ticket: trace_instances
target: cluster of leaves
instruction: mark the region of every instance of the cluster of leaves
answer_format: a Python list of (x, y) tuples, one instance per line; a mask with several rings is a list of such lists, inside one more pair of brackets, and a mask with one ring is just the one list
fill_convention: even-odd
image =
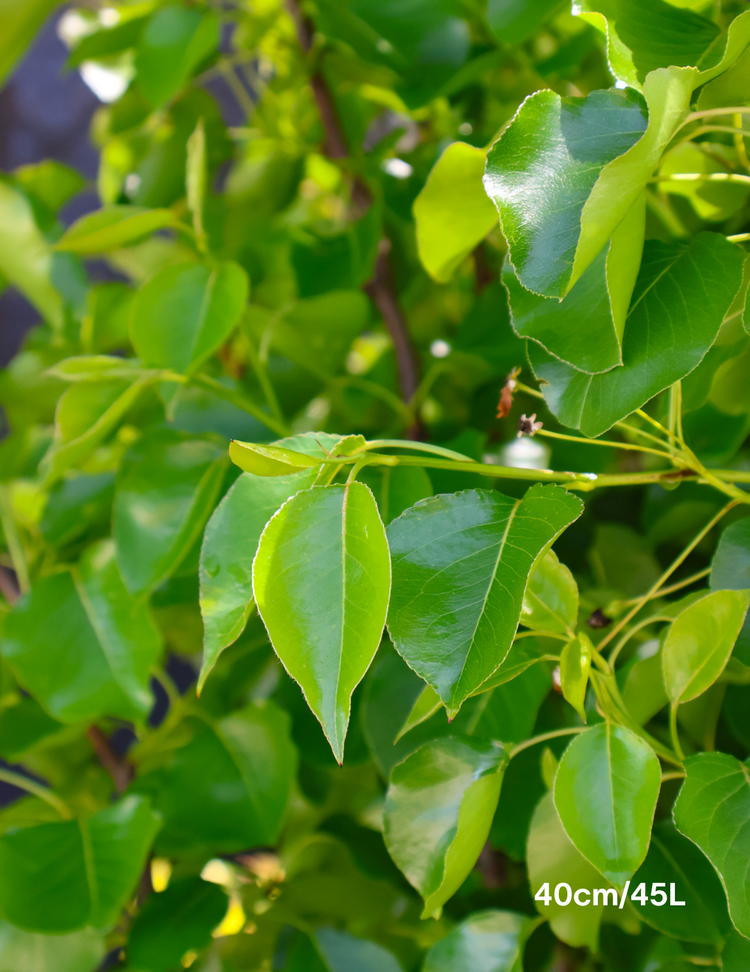
[[(65, 229), (64, 206), (87, 185), (78, 173), (48, 160), (0, 178), (0, 279), (34, 304), (42, 320), (0, 377), (5, 426), (0, 456), (0, 781), (15, 788), (0, 815), (0, 970), (199, 972), (546, 972), (550, 969), (679, 972), (702, 964), (739, 972), (750, 965), (750, 623), (748, 294), (750, 14), (732, 0), (585, 0), (571, 11), (554, 0), (335, 0), (214, 3), (149, 0), (66, 10), (60, 32), (71, 41), (70, 68), (124, 90), (95, 117), (101, 208)], [(10, 70), (55, 2), (1, 3), (0, 74)], [(560, 884), (599, 894), (583, 907), (543, 892)], [(658, 886), (674, 884), (682, 906), (660, 906)]]

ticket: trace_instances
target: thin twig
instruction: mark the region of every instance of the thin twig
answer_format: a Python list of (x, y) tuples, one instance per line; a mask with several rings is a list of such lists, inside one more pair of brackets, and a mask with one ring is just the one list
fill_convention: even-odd
[(103, 733), (97, 726), (93, 725), (86, 730), (86, 735), (94, 751), (99, 758), (103, 766), (111, 777), (118, 793), (123, 793), (135, 775), (134, 766), (127, 760), (116, 753)]

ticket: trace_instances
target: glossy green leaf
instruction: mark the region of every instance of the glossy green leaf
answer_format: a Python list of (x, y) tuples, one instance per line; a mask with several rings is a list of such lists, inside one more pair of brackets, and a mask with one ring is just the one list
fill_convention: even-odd
[(673, 706), (695, 699), (704, 692), (719, 678), (727, 663), (744, 621), (750, 602), (750, 591), (720, 590), (709, 594), (686, 608), (671, 625), (662, 649), (662, 662), (666, 691)]
[[(717, 945), (721, 948), (725, 937), (731, 929), (724, 892), (713, 868), (697, 847), (675, 830), (671, 821), (664, 820), (655, 824), (647, 857), (631, 881), (631, 896), (632, 905), (642, 918), (661, 932), (683, 941)], [(683, 907), (664, 906), (652, 901), (652, 886), (657, 882), (662, 882), (662, 888), (675, 887), (675, 899), (685, 902)], [(632, 895), (641, 883), (645, 884), (649, 904), (645, 905)]]
[[(549, 883), (550, 901), (547, 905), (540, 898), (535, 905), (540, 914), (549, 921), (551, 929), (558, 938), (574, 947), (586, 946), (597, 951), (600, 924), (604, 918), (623, 924), (632, 933), (638, 930), (637, 921), (633, 927), (634, 914), (628, 903), (622, 912), (610, 905), (620, 898), (616, 890), (579, 852), (569, 838), (556, 812), (552, 793), (547, 793), (541, 800), (534, 812), (528, 838), (527, 861), (531, 893), (534, 897), (545, 884)], [(580, 900), (591, 903), (577, 907), (572, 900), (568, 905), (559, 905), (554, 898), (555, 887), (562, 883), (569, 884), (572, 894), (581, 889), (590, 893), (581, 895)], [(563, 888), (560, 893), (563, 900), (568, 892)], [(593, 893), (600, 888), (604, 893), (597, 896)]]
[(219, 21), (215, 14), (202, 12), (198, 9), (171, 4), (157, 9), (143, 30), (137, 49), (135, 64), (140, 88), (154, 107), (160, 107), (175, 95), (198, 64), (214, 50), (219, 40)]
[(463, 972), (470, 969), (474, 972), (512, 972), (521, 957), (519, 946), (522, 926), (526, 920), (524, 916), (512, 912), (493, 909), (474, 913), (459, 924), (443, 939), (429, 949), (422, 972)]
[(57, 573), (37, 582), (29, 594), (22, 599), (8, 618), (0, 650), (23, 684), (53, 717), (63, 722), (72, 723), (105, 715), (131, 719), (142, 719), (154, 704), (149, 687), (150, 670), (160, 651), (161, 641), (145, 605), (134, 602), (124, 585), (115, 561), (113, 545), (108, 541), (89, 548), (78, 571)]
[(127, 796), (111, 807), (83, 819), (46, 824), (10, 831), (0, 836), (0, 910), (7, 919), (24, 930), (52, 934), (62, 934), (89, 925), (103, 929), (110, 929), (120, 916), (120, 911), (137, 886), (145, 858), (160, 822), (146, 801), (136, 796)]
[(404, 660), (436, 691), (449, 710), (455, 711), (501, 665), (511, 646), (521, 614), (522, 602), (528, 577), (540, 553), (581, 513), (581, 501), (558, 487), (533, 486), (518, 502), (498, 493), (476, 490), (424, 500), (389, 525), (388, 534), (392, 554), (394, 583), (388, 622), (391, 639)]
[(191, 850), (230, 853), (253, 847), (271, 847), (277, 843), (296, 771), (297, 757), (290, 736), (290, 719), (286, 713), (268, 701), (263, 707), (252, 704), (213, 724), (193, 716), (183, 722), (176, 746), (165, 754), (161, 764), (139, 778), (136, 786), (151, 797), (152, 802), (164, 818), (164, 828), (158, 839), (158, 850), (166, 855)]
[(520, 622), (532, 630), (569, 634), (577, 623), (579, 598), (577, 585), (569, 569), (561, 563), (554, 551), (550, 549), (538, 562), (531, 573), (524, 596)]
[(565, 830), (579, 852), (615, 885), (621, 886), (631, 878), (646, 856), (655, 809), (660, 787), (660, 766), (657, 756), (648, 744), (626, 727), (604, 723), (590, 728), (573, 739), (562, 757), (555, 781), (554, 794), (555, 806)]
[(230, 445), (229, 455), (233, 463), (246, 472), (258, 477), (287, 477), (292, 474), (299, 473), (306, 469), (316, 468), (321, 464), (316, 458), (274, 445), (264, 445), (233, 440)]
[(674, 822), (678, 830), (700, 848), (716, 870), (726, 894), (730, 916), (736, 929), (746, 937), (750, 937), (750, 896), (747, 881), (747, 862), (750, 851), (750, 780), (746, 764), (727, 754), (707, 751), (685, 759), (686, 778), (673, 809)]
[(49, 936), (25, 932), (6, 922), (0, 922), (0, 972), (49, 972), (52, 968), (57, 972), (90, 972), (100, 964), (105, 955), (105, 944), (102, 936), (91, 930), (80, 931), (64, 935)]
[(177, 567), (200, 535), (214, 505), (226, 471), (225, 453), (222, 444), (212, 437), (193, 437), (171, 430), (158, 430), (146, 435), (128, 450), (118, 479), (114, 505), (113, 532), (117, 550), (117, 559), (125, 584), (133, 594), (142, 593), (155, 587)]
[[(17, 288), (52, 326), (59, 329), (63, 323), (63, 300), (51, 280), (53, 257), (52, 250), (37, 226), (31, 204), (25, 196), (6, 181), (0, 180), (0, 272), (6, 281)], [(15, 6), (15, 0), (5, 0), (3, 7)], [(0, 74), (3, 67), (2, 54), (0, 50)]]
[(497, 206), (510, 253), (510, 259), (521, 283), (528, 291), (550, 297), (563, 297), (573, 284), (572, 273), (580, 233), (583, 207), (604, 167), (633, 147), (646, 130), (648, 117), (645, 103), (635, 91), (594, 91), (586, 98), (563, 98), (551, 91), (540, 91), (526, 99), (513, 120), (488, 154), (485, 186), (487, 193)]
[(712, 344), (741, 284), (742, 256), (719, 234), (699, 234), (689, 246), (649, 241), (644, 250), (644, 257), (623, 336), (623, 366), (603, 375), (584, 374), (550, 355), (534, 342), (529, 344), (529, 359), (536, 375), (543, 383), (543, 390), (547, 404), (560, 421), (591, 436), (599, 435), (696, 367)]
[(393, 769), (386, 799), (385, 816), (385, 838), (389, 853), (410, 882), (425, 899), (423, 918), (439, 914), (442, 906), (455, 892), (472, 869), (487, 838), (508, 759), (507, 754), (500, 744), (455, 736), (433, 741), (427, 744)]
[(70, 227), (56, 245), (56, 249), (83, 256), (111, 252), (133, 243), (159, 229), (175, 226), (177, 222), (175, 214), (169, 209), (158, 209), (150, 210), (146, 208), (126, 205), (118, 205), (108, 207), (91, 214), (82, 217)]
[(593, 652), (593, 646), (590, 638), (583, 632), (566, 644), (560, 656), (560, 673), (562, 693), (565, 698), (574, 708), (585, 722), (587, 721), (584, 705)]
[(131, 966), (144, 972), (167, 972), (180, 966), (183, 957), (189, 950), (202, 950), (211, 943), (211, 932), (222, 922), (228, 906), (227, 894), (221, 886), (204, 881), (199, 877), (188, 877), (171, 882), (167, 889), (157, 894), (151, 894), (134, 921), (128, 941), (127, 955)]
[(247, 275), (238, 264), (225, 260), (214, 267), (201, 263), (181, 263), (163, 270), (154, 277), (136, 294), (131, 311), (131, 337), (137, 353), (148, 367), (169, 368), (181, 373), (192, 373), (224, 343), (238, 322), (247, 301), (249, 290)]
[(300, 684), (309, 706), (319, 720), (338, 761), (342, 761), (352, 693), (368, 669), (381, 639), (391, 589), (391, 566), (387, 538), (372, 494), (366, 486), (356, 482), (343, 486), (317, 487), (292, 497), (271, 520), (263, 531), (253, 569), (253, 587), (256, 603), (275, 650), (290, 675)]
[(252, 566), (262, 533), (268, 521), (287, 499), (312, 485), (316, 473), (304, 470), (289, 476), (261, 477), (246, 473), (240, 476), (215, 510), (206, 528), (202, 545), (200, 567), (200, 602), (204, 625), (204, 655), (198, 685), (199, 691), (223, 650), (237, 640), (244, 628), (254, 604), (252, 588)]
[(434, 167), (414, 206), (419, 255), (423, 265), (434, 279), (442, 283), (447, 282), (461, 263), (495, 226), (497, 215), (482, 186), (486, 152), (463, 142), (453, 142), (444, 152)]

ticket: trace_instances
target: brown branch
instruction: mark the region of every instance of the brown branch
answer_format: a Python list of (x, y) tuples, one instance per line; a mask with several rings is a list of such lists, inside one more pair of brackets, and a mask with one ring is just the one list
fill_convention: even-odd
[(14, 575), (4, 567), (0, 566), (0, 591), (10, 605), (14, 606), (20, 598), (21, 593)]
[[(400, 304), (397, 287), (390, 260), (391, 243), (386, 237), (380, 241), (373, 277), (363, 288), (382, 316), (393, 343), (396, 358), (401, 398), (409, 404), (420, 385), (420, 361), (409, 332), (407, 320)], [(323, 74), (317, 70), (310, 76), (310, 83), (318, 108), (325, 133), (324, 152), (330, 159), (343, 159), (351, 156), (333, 95)], [(303, 13), (298, 0), (287, 0), (287, 7), (295, 24), (300, 47), (306, 55), (312, 51), (314, 44), (315, 26), (312, 20)], [(356, 175), (351, 188), (352, 215), (360, 219), (372, 206), (372, 194), (363, 179)], [(419, 430), (415, 425), (405, 433), (411, 438), (418, 438)]]
[(130, 762), (116, 753), (103, 733), (97, 726), (93, 725), (86, 730), (86, 735), (100, 761), (113, 780), (116, 791), (120, 794), (124, 792), (134, 776), (134, 768)]
[(483, 242), (477, 246), (473, 252), (475, 271), (475, 292), (478, 296), (486, 287), (495, 282), (497, 275), (493, 270), (488, 259), (485, 243)]

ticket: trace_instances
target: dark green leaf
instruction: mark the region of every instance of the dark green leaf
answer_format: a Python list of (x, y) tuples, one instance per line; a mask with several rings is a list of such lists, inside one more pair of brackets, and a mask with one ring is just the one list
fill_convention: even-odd
[(644, 257), (623, 336), (623, 366), (603, 375), (584, 374), (548, 354), (535, 343), (529, 343), (529, 358), (536, 375), (542, 382), (547, 404), (560, 421), (591, 436), (599, 435), (695, 368), (712, 344), (741, 284), (743, 258), (739, 251), (718, 234), (699, 234), (688, 247), (649, 241), (644, 250)]
[(750, 941), (745, 937), (733, 930), (727, 941), (726, 945), (722, 953), (722, 964), (723, 972), (745, 972), (750, 962)]
[(388, 624), (392, 641), (409, 665), (434, 688), (452, 713), (500, 666), (509, 650), (518, 625), (527, 579), (540, 553), (581, 513), (581, 501), (558, 487), (533, 486), (520, 502), (496, 493), (476, 490), (424, 500), (389, 525), (388, 534), (393, 560), (393, 589)]
[(470, 915), (428, 951), (422, 972), (465, 972), (470, 969), (474, 972), (513, 972), (521, 958), (519, 944), (521, 932), (525, 917), (508, 911), (488, 910)]
[(192, 717), (184, 723), (177, 747), (165, 755), (163, 765), (142, 777), (136, 785), (148, 794), (165, 819), (164, 830), (157, 840), (160, 852), (170, 854), (192, 849), (231, 853), (252, 847), (275, 846), (284, 817), (297, 764), (296, 752), (290, 738), (290, 722), (287, 714), (269, 702), (262, 707), (251, 705), (214, 724)]
[[(631, 881), (631, 901), (638, 914), (661, 932), (684, 941), (720, 945), (731, 928), (727, 912), (725, 895), (716, 874), (706, 858), (693, 844), (678, 833), (670, 821), (666, 820), (656, 824), (653, 829), (649, 851), (645, 860)], [(652, 887), (655, 882), (661, 882), (661, 887), (669, 893), (670, 885), (674, 884), (676, 900), (683, 901), (685, 907), (659, 906), (659, 898), (652, 897)], [(645, 883), (645, 893), (650, 903), (646, 905), (632, 895), (641, 883)]]
[(480, 738), (501, 740), (505, 744), (520, 742), (531, 734), (541, 704), (551, 687), (551, 678), (548, 670), (540, 665), (528, 668), (513, 679), (479, 696), (477, 712), (471, 734)]
[(40, 742), (58, 733), (64, 725), (49, 716), (33, 698), (21, 697), (16, 704), (3, 708), (0, 712), (0, 755), (4, 759), (13, 761)]
[(213, 438), (192, 437), (172, 430), (157, 430), (146, 435), (132, 446), (125, 457), (117, 485), (114, 507), (113, 531), (117, 549), (117, 559), (126, 585), (135, 595), (154, 588), (177, 567), (198, 538), (212, 510), (226, 471), (225, 452), (220, 442)]
[(707, 751), (690, 757), (685, 762), (686, 778), (673, 809), (673, 817), (678, 830), (700, 848), (709, 860), (718, 874), (727, 897), (729, 913), (735, 928), (746, 937), (750, 937), (750, 901), (747, 879), (747, 861), (750, 854), (750, 779), (747, 766), (728, 754)]
[(392, 770), (385, 808), (385, 838), (389, 853), (410, 882), (425, 899), (423, 918), (439, 914), (443, 905), (455, 892), (472, 869), (488, 836), (508, 757), (501, 744), (454, 736), (428, 743)]
[(237, 263), (225, 261), (214, 267), (201, 263), (183, 263), (164, 269), (154, 277), (136, 294), (131, 311), (131, 336), (135, 349), (147, 366), (171, 369), (181, 373), (192, 373), (223, 344), (239, 320), (248, 298), (249, 286), (246, 274)]
[(372, 493), (364, 484), (354, 482), (345, 486), (317, 487), (292, 497), (268, 524), (262, 536), (253, 568), (253, 589), (258, 610), (268, 630), (273, 646), (290, 675), (300, 684), (309, 705), (320, 722), (338, 761), (342, 762), (352, 694), (369, 667), (382, 637), (391, 584), (391, 566), (386, 536)]
[(518, 44), (537, 31), (541, 22), (559, 6), (559, 0), (488, 0), (486, 14), (488, 23), (494, 35), (505, 44)]
[(199, 691), (223, 650), (234, 642), (242, 633), (254, 603), (252, 588), (252, 566), (262, 533), (268, 521), (284, 502), (298, 492), (311, 486), (315, 476), (315, 471), (299, 471), (291, 476), (261, 477), (246, 473), (238, 479), (214, 512), (204, 534), (200, 566), (200, 602), (204, 625), (204, 655), (198, 685)]
[(53, 717), (71, 723), (106, 715), (130, 719), (143, 719), (153, 704), (149, 686), (150, 670), (160, 652), (160, 638), (145, 606), (134, 601), (126, 590), (115, 562), (113, 545), (108, 541), (89, 548), (77, 572), (62, 572), (40, 580), (18, 604), (7, 621), (1, 651), (21, 682)]
[(554, 794), (555, 805), (565, 830), (579, 852), (615, 885), (621, 886), (631, 878), (646, 856), (656, 804), (659, 793), (661, 772), (657, 756), (647, 743), (628, 728), (605, 723), (590, 728), (575, 738), (563, 754), (555, 780)]
[(120, 916), (120, 911), (138, 882), (146, 855), (160, 823), (146, 801), (136, 796), (127, 796), (113, 806), (81, 820), (45, 824), (12, 831), (0, 836), (0, 908), (7, 919), (25, 930), (59, 935), (89, 925), (103, 929), (110, 929)]
[(198, 877), (188, 877), (171, 883), (165, 891), (150, 895), (143, 910), (136, 917), (128, 940), (127, 953), (130, 966), (144, 972), (167, 972), (180, 966), (183, 956), (190, 950), (202, 950), (211, 943), (211, 933), (221, 922), (227, 910), (228, 902), (226, 892), (220, 886), (204, 881)]

